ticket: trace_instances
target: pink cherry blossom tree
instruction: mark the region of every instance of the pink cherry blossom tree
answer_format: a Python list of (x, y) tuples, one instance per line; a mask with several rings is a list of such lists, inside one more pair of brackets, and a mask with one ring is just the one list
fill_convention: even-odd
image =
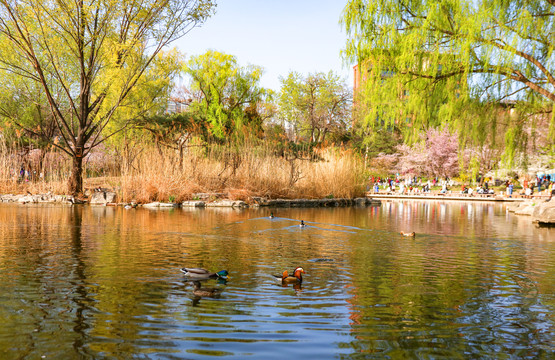
[(447, 128), (441, 130), (430, 128), (426, 134), (426, 149), (427, 159), (425, 168), (427, 173), (434, 176), (451, 177), (456, 176), (459, 172), (458, 141), (458, 133), (450, 134)]
[(424, 174), (429, 176), (450, 177), (458, 175), (459, 171), (458, 142), (458, 133), (451, 134), (448, 129), (437, 129), (431, 128), (424, 134), (422, 134), (422, 141), (418, 142), (411, 146), (404, 144), (397, 147), (400, 154), (399, 161), (397, 165), (398, 171), (403, 174)]

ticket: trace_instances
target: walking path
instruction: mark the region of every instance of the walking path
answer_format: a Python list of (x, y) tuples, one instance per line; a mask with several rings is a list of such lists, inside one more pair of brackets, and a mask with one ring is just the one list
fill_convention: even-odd
[(515, 194), (509, 197), (504, 194), (474, 194), (470, 195), (457, 193), (452, 193), (442, 194), (438, 192), (434, 192), (417, 194), (399, 194), (393, 193), (389, 194), (385, 193), (375, 193), (371, 191), (366, 193), (367, 198), (378, 199), (414, 199), (437, 200), (477, 201), (487, 201), (510, 202), (522, 202), (528, 200), (540, 200), (544, 201), (550, 199), (550, 195), (537, 195), (527, 196)]

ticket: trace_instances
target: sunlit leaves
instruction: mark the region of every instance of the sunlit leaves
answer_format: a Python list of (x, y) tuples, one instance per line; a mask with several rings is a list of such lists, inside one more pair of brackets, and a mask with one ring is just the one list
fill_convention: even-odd
[(296, 136), (315, 143), (323, 142), (328, 134), (333, 133), (337, 134), (346, 130), (350, 124), (352, 92), (339, 76), (330, 71), (329, 73), (316, 73), (305, 76), (292, 71), (286, 78), (281, 78), (281, 90), (279, 96), (279, 116), (295, 129)]
[[(403, 126), (407, 139), (429, 128), (445, 125), (459, 130), (462, 135), (470, 126), (460, 118), (471, 121), (482, 114), (464, 114), (473, 102), (497, 102), (508, 99), (516, 103), (522, 118), (512, 123), (517, 133), (524, 133), (527, 116), (534, 113), (550, 113), (555, 99), (555, 58), (553, 54), (555, 46), (555, 5), (549, 0), (440, 0), (409, 1), (403, 0), (350, 0), (344, 8), (342, 22), (348, 34), (344, 55), (347, 60), (358, 64), (361, 69), (363, 86), (357, 94), (358, 117), (364, 128), (394, 124)], [(476, 134), (463, 139), (480, 137)], [(548, 126), (548, 118), (543, 122)]]
[[(174, 54), (161, 52), (168, 44), (184, 35), (194, 27), (200, 25), (213, 13), (215, 5), (214, 0), (148, 0), (144, 1), (128, 0), (121, 1), (107, 0), (72, 1), (0, 0), (0, 76), (5, 75), (4, 80), (11, 75), (27, 78), (29, 83), (15, 90), (35, 89), (40, 86), (58, 130), (65, 141), (56, 146), (76, 159), (125, 126), (140, 113), (151, 110), (159, 97), (167, 95), (169, 83), (179, 67), (179, 58)], [(14, 91), (13, 86), (2, 91)], [(5, 81), (0, 81), (0, 86), (4, 86)]]
[(211, 134), (218, 140), (233, 139), (238, 140), (246, 136), (261, 132), (262, 120), (261, 114), (258, 110), (271, 95), (270, 91), (261, 87), (259, 83), (263, 72), (261, 67), (250, 65), (241, 67), (234, 56), (215, 51), (209, 51), (204, 54), (192, 57), (188, 62), (185, 71), (190, 78), (190, 87), (192, 92), (198, 94), (194, 97), (199, 100), (191, 103), (191, 111), (202, 118), (208, 123)]

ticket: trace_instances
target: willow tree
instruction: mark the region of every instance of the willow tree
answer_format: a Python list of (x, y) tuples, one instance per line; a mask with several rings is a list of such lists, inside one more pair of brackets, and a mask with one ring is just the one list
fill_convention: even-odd
[(264, 119), (264, 113), (261, 108), (271, 96), (271, 91), (260, 86), (260, 80), (264, 70), (260, 67), (253, 65), (243, 66), (239, 65), (235, 56), (211, 50), (203, 54), (191, 57), (184, 69), (190, 80), (191, 103), (190, 109), (199, 119), (207, 124), (212, 138), (222, 141), (227, 140), (240, 140), (253, 134), (258, 135), (262, 132), (262, 123)]
[[(31, 0), (0, 0), (0, 78), (7, 79), (15, 77), (39, 86), (42, 90), (62, 140), (49, 139), (53, 144), (72, 158), (72, 170), (68, 185), (71, 193), (80, 193), (82, 189), (82, 160), (92, 149), (114, 133), (126, 127), (127, 123), (124, 113), (148, 100), (144, 98), (157, 96), (171, 72), (177, 69), (175, 56), (171, 53), (164, 53), (163, 49), (170, 43), (183, 36), (213, 13), (215, 6), (214, 0), (164, 0), (160, 1), (104, 0), (75, 1), (61, 0), (53, 1)], [(8, 82), (2, 81), (0, 91), (13, 91)], [(25, 91), (25, 85), (18, 90)]]
[[(348, 34), (348, 39), (344, 53), (347, 59), (358, 64), (361, 86), (358, 92), (357, 109), (363, 131), (385, 124), (405, 124), (406, 136), (442, 125), (457, 128), (463, 137), (480, 141), (495, 141), (495, 134), (504, 129), (508, 154), (520, 143), (516, 135), (526, 136), (525, 128), (533, 128), (538, 118), (550, 122), (551, 146), (553, 151), (555, 135), (555, 123), (553, 119), (553, 107), (555, 103), (555, 0), (349, 0), (343, 11), (342, 22)], [(508, 100), (517, 104), (519, 116), (505, 118), (507, 123), (499, 124), (496, 117), (488, 120), (489, 129), (484, 129), (484, 120), (480, 111), (469, 114), (469, 109), (476, 108), (476, 104), (502, 104)]]
[(296, 137), (303, 137), (313, 143), (321, 143), (325, 141), (328, 134), (342, 134), (346, 132), (351, 118), (351, 109), (352, 93), (343, 80), (331, 71), (326, 74), (322, 72), (304, 76), (296, 72), (292, 72), (285, 78), (281, 78), (281, 88), (278, 100), (280, 117), (293, 127)]

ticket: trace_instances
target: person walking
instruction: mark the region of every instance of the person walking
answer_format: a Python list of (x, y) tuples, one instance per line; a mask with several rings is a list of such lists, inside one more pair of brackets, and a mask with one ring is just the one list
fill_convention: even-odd
[(513, 190), (514, 184), (513, 186), (512, 182), (510, 182), (508, 187), (508, 191), (509, 197), (512, 197)]

